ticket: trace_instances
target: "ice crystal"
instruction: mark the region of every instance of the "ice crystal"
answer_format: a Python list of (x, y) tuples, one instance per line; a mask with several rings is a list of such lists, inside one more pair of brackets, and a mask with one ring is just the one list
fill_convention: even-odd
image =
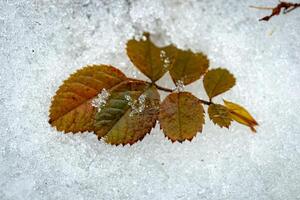
[(178, 92), (183, 92), (184, 90), (184, 84), (182, 80), (178, 80), (176, 83), (176, 86), (175, 91)]
[(141, 41), (146, 41), (147, 39), (147, 37), (143, 35), (141, 39), (143, 40)]
[(169, 58), (167, 56), (165, 51), (163, 50), (161, 50), (160, 52), (160, 56), (162, 63), (163, 61), (163, 66), (164, 68), (168, 68), (170, 64), (171, 63)]
[(98, 108), (98, 112), (100, 112), (103, 107), (107, 102), (107, 100), (110, 95), (110, 94), (104, 87), (101, 92), (98, 94), (97, 98), (93, 99), (92, 104), (92, 106)]
[(131, 108), (132, 110), (129, 115), (131, 117), (136, 114), (143, 112), (146, 106), (145, 105), (146, 95), (142, 94), (138, 99), (139, 100), (133, 100), (130, 95), (125, 95), (125, 99), (126, 99), (128, 104)]

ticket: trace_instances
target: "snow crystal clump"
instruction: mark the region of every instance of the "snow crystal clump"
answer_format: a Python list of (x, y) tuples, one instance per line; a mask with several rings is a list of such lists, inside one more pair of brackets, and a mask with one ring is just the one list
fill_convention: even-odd
[(146, 36), (142, 36), (141, 40), (142, 38), (142, 41), (146, 41), (147, 39), (147, 37)]
[(132, 110), (129, 115), (131, 117), (136, 114), (143, 112), (146, 106), (145, 107), (145, 103), (146, 95), (142, 94), (138, 99), (139, 100), (133, 100), (130, 95), (125, 95), (125, 99), (127, 100), (128, 104), (131, 108)]
[(138, 41), (147, 41), (147, 37), (144, 35), (143, 35), (142, 31), (141, 33), (137, 33), (136, 36), (135, 34), (133, 38)]
[(166, 52), (163, 50), (161, 50), (160, 52), (160, 56), (162, 63), (163, 61), (163, 66), (164, 68), (168, 68), (171, 62), (170, 61), (169, 57), (167, 57)]
[(176, 86), (175, 91), (178, 92), (183, 92), (184, 90), (184, 84), (182, 80), (178, 80), (176, 83)]
[(98, 94), (97, 98), (95, 98), (92, 102), (92, 106), (98, 108), (98, 112), (100, 112), (103, 107), (107, 102), (108, 97), (109, 99), (110, 94), (104, 87), (101, 92)]

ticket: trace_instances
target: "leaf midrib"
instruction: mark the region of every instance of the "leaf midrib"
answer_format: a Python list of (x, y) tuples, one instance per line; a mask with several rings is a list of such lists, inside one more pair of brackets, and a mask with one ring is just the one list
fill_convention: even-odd
[[(131, 111), (131, 107), (129, 105), (127, 109), (122, 116), (116, 121), (110, 129), (104, 136), (109, 135), (115, 126), (117, 126), (120, 122), (122, 118), (123, 120), (124, 116), (127, 116), (129, 111)], [(150, 84), (148, 87), (147, 85), (147, 88), (142, 92), (141, 93), (139, 96), (139, 97), (147, 91), (151, 86)]]
[(223, 76), (225, 72), (225, 71), (222, 70), (222, 71), (216, 82), (216, 83), (210, 93), (209, 96), (210, 99), (214, 97), (216, 95), (212, 96), (210, 95), (214, 94), (215, 91), (221, 80), (221, 79)]

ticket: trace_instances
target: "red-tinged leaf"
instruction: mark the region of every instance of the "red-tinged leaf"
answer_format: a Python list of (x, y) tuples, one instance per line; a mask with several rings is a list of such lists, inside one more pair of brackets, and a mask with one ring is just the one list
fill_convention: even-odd
[(181, 92), (177, 93), (173, 93), (167, 96), (160, 106), (159, 121), (164, 133), (169, 139), (173, 141), (177, 141), (181, 142), (187, 140), (191, 140), (198, 132), (202, 132), (202, 128), (204, 123), (204, 112), (203, 107), (199, 99), (195, 98), (191, 93), (185, 92)]
[(165, 58), (165, 53), (162, 48), (161, 48), (157, 46), (150, 40), (150, 36), (149, 33), (144, 33), (143, 38), (145, 38), (139, 41), (134, 39), (129, 40), (127, 43), (127, 54), (129, 57), (132, 63), (144, 74), (154, 82), (161, 78), (168, 70), (170, 65), (170, 60), (165, 60), (168, 58)]
[(235, 84), (235, 80), (234, 76), (226, 69), (218, 68), (217, 69), (213, 69), (208, 71), (205, 75), (203, 81), (204, 87), (209, 98), (211, 99), (216, 96), (227, 91), (232, 88)]
[(182, 81), (184, 85), (187, 85), (201, 78), (201, 76), (205, 74), (209, 66), (209, 61), (207, 58), (207, 56), (200, 52), (199, 53), (195, 53), (190, 50), (182, 50), (172, 45), (165, 47), (164, 49), (167, 55), (171, 61), (172, 65), (169, 70), (171, 76), (174, 83), (177, 84), (178, 81)]
[(158, 117), (160, 98), (158, 91), (155, 87), (142, 81), (136, 81), (130, 80), (119, 85), (113, 88), (109, 91), (110, 95), (104, 107), (96, 114), (95, 121), (96, 133), (100, 139), (102, 136), (106, 142), (110, 144), (116, 145), (123, 144), (121, 145), (132, 144), (143, 139), (146, 134), (150, 132), (155, 125)]
[(229, 111), (225, 106), (218, 104), (210, 104), (208, 108), (208, 113), (210, 118), (213, 122), (213, 123), (218, 125), (222, 128), (223, 127), (229, 128), (230, 125), (232, 120), (230, 116), (230, 112)]
[(127, 79), (125, 75), (120, 71), (112, 66), (100, 65), (93, 65), (82, 68), (70, 76), (60, 87), (53, 98), (50, 109), (49, 122), (52, 126), (56, 127), (60, 131), (70, 132), (77, 133), (75, 132), (94, 131), (94, 122), (95, 108), (90, 104), (95, 96), (104, 88), (108, 89), (114, 86)]
[(256, 121), (250, 114), (246, 109), (239, 105), (228, 101), (224, 100), (225, 107), (229, 110), (230, 113), (230, 117), (234, 120), (239, 123), (248, 126), (253, 132), (257, 132), (256, 131), (254, 127), (255, 126), (259, 125), (258, 124)]

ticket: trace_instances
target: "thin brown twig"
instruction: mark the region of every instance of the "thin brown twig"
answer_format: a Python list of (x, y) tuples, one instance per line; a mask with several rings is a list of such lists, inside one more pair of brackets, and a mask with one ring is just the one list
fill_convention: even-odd
[[(135, 81), (142, 81), (146, 83), (154, 85), (157, 89), (162, 91), (171, 93), (175, 91), (175, 90), (168, 88), (160, 86), (155, 83), (150, 82), (136, 79), (132, 78), (128, 78), (128, 80)], [(208, 101), (201, 99), (199, 99), (201, 103), (206, 104), (204, 105), (208, 105), (215, 104), (211, 101)]]
[(199, 99), (203, 104), (208, 105), (215, 104), (213, 102), (200, 99)]
[(256, 6), (252, 6), (252, 5), (248, 7), (261, 10), (273, 10), (273, 7), (266, 7)]
[[(168, 88), (162, 87), (154, 83), (154, 85), (155, 85), (157, 89), (167, 92), (174, 92), (174, 90)], [(203, 99), (199, 99), (201, 103), (206, 104), (204, 105), (209, 105), (213, 104), (213, 102), (204, 100)]]
[(278, 5), (275, 7), (274, 8), (268, 7), (250, 6), (252, 8), (264, 10), (272, 10), (272, 11), (271, 15), (266, 16), (258, 20), (261, 21), (269, 21), (273, 16), (280, 15), (282, 8), (283, 10), (283, 14), (287, 14), (289, 12), (299, 7), (300, 7), (300, 3), (295, 3), (285, 2), (279, 1)]
[(167, 92), (173, 92), (174, 90), (160, 86), (156, 84), (153, 85), (155, 85), (157, 89)]

